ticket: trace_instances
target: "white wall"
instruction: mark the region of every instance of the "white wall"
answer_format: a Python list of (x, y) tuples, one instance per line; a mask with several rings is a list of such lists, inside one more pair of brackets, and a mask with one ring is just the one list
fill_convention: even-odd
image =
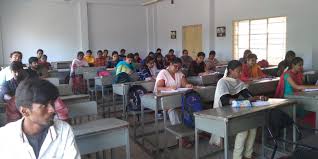
[(27, 63), (28, 57), (36, 55), (36, 50), (41, 47), (49, 57), (49, 61), (64, 60), (71, 60), (78, 50), (79, 46), (78, 8), (76, 4), (65, 2), (45, 1), (31, 0), (33, 1), (17, 0), (5, 0), (1, 2), (1, 7), (0, 14), (2, 17), (2, 33), (4, 60), (5, 64), (8, 64), (9, 53), (16, 50), (22, 51), (24, 55), (23, 62)]
[(96, 51), (100, 49), (109, 49), (110, 51), (115, 50), (119, 51), (121, 48), (125, 48), (129, 52), (139, 52), (143, 58), (145, 56), (147, 51), (146, 48), (146, 40), (147, 36), (146, 31), (146, 19), (145, 8), (139, 4), (134, 4), (126, 3), (128, 4), (105, 3), (88, 3), (88, 31), (90, 48)]
[[(156, 43), (153, 49), (153, 50), (157, 47), (161, 48), (165, 55), (170, 48), (175, 49), (178, 55), (182, 50), (182, 26), (198, 24), (202, 24), (203, 28), (203, 51), (208, 52), (210, 49), (210, 13), (210, 0), (174, 0), (175, 4), (171, 4), (169, 0), (165, 0), (156, 4), (148, 6), (147, 15), (152, 17), (148, 19), (148, 23), (153, 23), (147, 25), (151, 28), (147, 30), (153, 30), (153, 25), (155, 25), (155, 31), (151, 33), (156, 38), (150, 37), (150, 44), (154, 42)], [(172, 30), (177, 30), (177, 39), (170, 39), (170, 31), (174, 31)]]
[[(225, 38), (215, 38), (215, 43), (217, 54), (220, 54), (223, 58), (230, 59), (232, 58), (232, 24), (233, 20), (255, 19), (260, 18), (272, 17), (279, 16), (287, 16), (287, 50), (294, 50), (298, 56), (304, 57), (305, 63), (305, 68), (311, 68), (313, 63), (313, 36), (317, 34), (317, 29), (314, 30), (312, 21), (315, 21), (318, 11), (316, 10), (317, 6), (317, 2), (313, 0), (253, 0), (215, 0), (215, 27), (220, 26), (227, 26), (227, 34)], [(314, 55), (314, 59), (318, 59), (318, 55)], [(316, 48), (316, 53), (318, 53)]]

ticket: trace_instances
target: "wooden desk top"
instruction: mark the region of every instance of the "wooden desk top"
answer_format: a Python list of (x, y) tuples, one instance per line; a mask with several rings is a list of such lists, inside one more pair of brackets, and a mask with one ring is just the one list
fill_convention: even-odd
[(219, 108), (210, 109), (199, 112), (194, 113), (194, 116), (207, 118), (215, 120), (221, 120), (226, 122), (227, 121), (233, 118), (249, 114), (261, 111), (268, 109), (272, 109), (276, 107), (291, 105), (297, 103), (293, 100), (283, 99), (276, 99), (272, 98), (268, 100), (271, 104), (267, 106), (248, 107), (240, 108), (232, 108), (231, 106), (227, 106)]
[(73, 126), (74, 135), (78, 137), (79, 136), (80, 136), (97, 133), (99, 132), (112, 130), (115, 129), (126, 127), (128, 127), (129, 123), (125, 121), (114, 118), (107, 118), (103, 119), (92, 121), (82, 124)]

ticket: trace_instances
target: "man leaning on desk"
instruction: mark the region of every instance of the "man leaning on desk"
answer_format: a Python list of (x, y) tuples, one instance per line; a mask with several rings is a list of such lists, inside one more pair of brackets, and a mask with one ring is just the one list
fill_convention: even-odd
[(57, 158), (62, 159), (68, 159), (81, 158), (77, 147), (72, 129), (66, 122), (59, 120), (55, 120), (54, 117), (55, 112), (53, 103), (58, 96), (58, 91), (56, 87), (48, 81), (40, 79), (33, 79), (31, 80), (25, 80), (20, 83), (16, 91), (16, 104), (23, 117), (19, 120), (8, 124), (0, 129), (0, 158), (11, 159), (11, 158), (18, 159), (22, 158), (27, 159)]

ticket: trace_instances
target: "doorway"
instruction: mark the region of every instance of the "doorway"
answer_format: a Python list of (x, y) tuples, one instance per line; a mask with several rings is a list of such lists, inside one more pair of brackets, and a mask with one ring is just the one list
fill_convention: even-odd
[(190, 56), (195, 59), (198, 52), (202, 51), (202, 25), (200, 24), (199, 25), (195, 25), (183, 26), (182, 29), (183, 36), (182, 34), (183, 40), (183, 49), (189, 50), (188, 51)]

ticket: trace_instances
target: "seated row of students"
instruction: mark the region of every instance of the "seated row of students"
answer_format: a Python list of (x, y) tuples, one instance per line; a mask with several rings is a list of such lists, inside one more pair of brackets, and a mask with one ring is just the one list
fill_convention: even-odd
[[(2, 76), (0, 85), (0, 99), (4, 101), (6, 105), (6, 110), (7, 122), (15, 121), (21, 117), (21, 113), (20, 115), (19, 112), (16, 108), (15, 99), (15, 92), (17, 88), (21, 81), (25, 79), (30, 78), (32, 79), (41, 77), (36, 68), (37, 68), (38, 64), (37, 63), (37, 57), (33, 57), (29, 58), (29, 60), (30, 66), (25, 70), (23, 69), (22, 58), (22, 53), (18, 51), (16, 51), (12, 53), (11, 52), (10, 65), (0, 72), (1, 78)], [(59, 119), (66, 120), (68, 119), (68, 112), (67, 108), (60, 98), (58, 98), (55, 102), (55, 106)]]

